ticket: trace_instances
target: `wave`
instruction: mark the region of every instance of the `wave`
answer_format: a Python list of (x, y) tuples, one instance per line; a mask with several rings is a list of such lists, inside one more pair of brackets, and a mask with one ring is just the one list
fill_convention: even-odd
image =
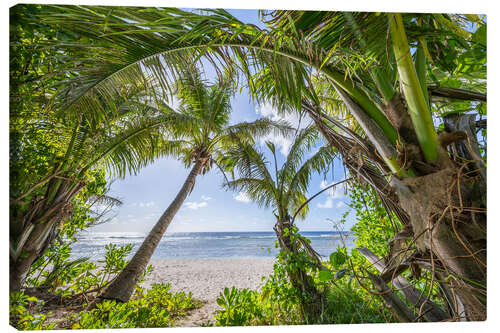
[[(210, 233), (205, 234), (201, 233), (179, 233), (177, 236), (175, 233), (165, 234), (162, 238), (163, 241), (171, 241), (169, 242), (196, 240), (201, 241), (218, 240), (257, 239), (275, 239), (276, 235), (271, 232), (269, 234), (263, 235), (258, 233), (254, 234), (248, 233), (225, 235), (224, 234)], [(145, 234), (131, 232), (131, 233), (123, 232), (125, 233), (102, 233), (86, 234), (78, 236), (78, 240), (84, 242), (103, 242), (117, 240), (129, 240), (135, 242), (143, 240), (146, 236)], [(341, 237), (341, 233), (316, 233), (312, 234), (308, 232), (304, 232), (303, 235), (308, 238), (330, 238), (337, 239)], [(343, 237), (348, 237), (352, 234), (349, 232), (344, 232)]]
[(238, 236), (234, 235), (229, 235), (225, 236), (202, 236), (188, 237), (178, 236), (180, 237), (172, 236), (165, 236), (161, 239), (166, 240), (174, 240), (172, 241), (179, 240), (217, 240), (238, 239), (260, 239), (269, 238), (273, 238), (276, 236), (254, 236), (242, 235)]

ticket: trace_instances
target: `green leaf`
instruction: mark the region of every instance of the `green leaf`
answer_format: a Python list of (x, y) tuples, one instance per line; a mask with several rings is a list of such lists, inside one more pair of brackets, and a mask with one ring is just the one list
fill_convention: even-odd
[(271, 293), (271, 289), (266, 289), (262, 294), (262, 299), (264, 302), (267, 301)]
[(225, 307), (226, 304), (222, 298), (218, 298), (217, 300), (217, 304), (222, 307)]
[(330, 280), (332, 275), (332, 272), (328, 270), (321, 270), (318, 276), (320, 281), (324, 282)]
[(472, 36), (472, 41), (486, 47), (486, 25), (481, 25)]
[(339, 252), (333, 252), (330, 256), (330, 260), (331, 264), (335, 267), (338, 267), (345, 263), (346, 259), (343, 253)]

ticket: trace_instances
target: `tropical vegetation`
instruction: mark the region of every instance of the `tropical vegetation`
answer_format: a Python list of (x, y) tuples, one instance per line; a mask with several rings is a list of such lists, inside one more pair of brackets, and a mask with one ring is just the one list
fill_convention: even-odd
[(280, 169), (277, 164), (276, 147), (273, 142), (266, 142), (267, 147), (272, 153), (274, 165), (268, 163), (264, 155), (249, 144), (241, 144), (228, 151), (224, 158), (225, 166), (238, 171), (239, 178), (228, 182), (223, 185), (231, 190), (242, 191), (252, 200), (261, 206), (272, 207), (276, 220), (274, 228), (280, 249), (279, 261), (284, 267), (292, 285), (300, 298), (302, 320), (308, 323), (318, 322), (318, 317), (325, 302), (323, 294), (318, 291), (308, 271), (310, 269), (315, 270), (322, 265), (319, 257), (307, 240), (298, 233), (298, 228), (294, 223), (296, 217), (305, 218), (308, 210), (306, 192), (313, 172), (320, 172), (328, 168), (336, 155), (334, 150), (328, 145), (321, 147), (307, 160), (305, 156), (318, 142), (320, 134), (314, 125), (298, 130), (286, 159)]
[(186, 167), (192, 167), (190, 172), (178, 194), (162, 215), (127, 265), (97, 299), (102, 300), (117, 300), (123, 302), (127, 302), (135, 289), (137, 282), (147, 265), (173, 218), (195, 186), (196, 177), (209, 171), (214, 164), (218, 165), (217, 161), (222, 159), (226, 151), (239, 142), (253, 142), (255, 138), (273, 131), (284, 134), (291, 129), (286, 123), (273, 121), (263, 118), (254, 122), (229, 125), (229, 118), (231, 110), (230, 99), (232, 92), (232, 85), (229, 79), (217, 82), (210, 86), (203, 82), (200, 72), (193, 68), (189, 73), (185, 73), (178, 83), (177, 94), (180, 100), (179, 111), (170, 113), (179, 115), (178, 120), (173, 117), (170, 121), (171, 131), (171, 137), (166, 144), (172, 147), (171, 154), (183, 161)]
[[(366, 322), (467, 321), (486, 320), (486, 182), (487, 151), (486, 102), (486, 17), (482, 15), (273, 10), (260, 12), (262, 27), (242, 22), (224, 9), (189, 11), (171, 8), (35, 5), (17, 5), (10, 10), (9, 247), (11, 324), (22, 329), (51, 328), (39, 291), (50, 302), (76, 302), (81, 309), (98, 299), (90, 313), (79, 312), (60, 327), (70, 328), (153, 327), (172, 325), (174, 319), (200, 304), (189, 295), (172, 294), (166, 285), (146, 291), (136, 284), (152, 269), (146, 267), (163, 233), (193, 187), (197, 175), (207, 172), (214, 164), (226, 177), (225, 188), (244, 192), (259, 205), (274, 208), (280, 260), (261, 291), (225, 289), (218, 300), (221, 309), (215, 319), (215, 325), (247, 325)], [(69, 261), (69, 246), (78, 231), (98, 222), (101, 216), (91, 209), (96, 202), (120, 203), (107, 194), (107, 176), (120, 177), (133, 174), (162, 156), (176, 156), (192, 169), (180, 191), (129, 264), (124, 258), (130, 250), (111, 247), (103, 269), (85, 259)], [(352, 231), (356, 234), (357, 250), (333, 249), (328, 262), (321, 262), (294, 224), (295, 217), (305, 218), (308, 210), (308, 187), (312, 173), (326, 173), (333, 158), (340, 159), (350, 178), (345, 179), (357, 222)], [(237, 88), (246, 88), (256, 103), (269, 103), (282, 115), (297, 113), (312, 123), (295, 129), (294, 142), (282, 167), (278, 168), (274, 143), (265, 143), (275, 160), (271, 170), (256, 140), (272, 131), (286, 136), (293, 132), (289, 125), (264, 119), (230, 126), (230, 100)], [(203, 81), (200, 66), (209, 66), (216, 71), (217, 81), (211, 85)]]

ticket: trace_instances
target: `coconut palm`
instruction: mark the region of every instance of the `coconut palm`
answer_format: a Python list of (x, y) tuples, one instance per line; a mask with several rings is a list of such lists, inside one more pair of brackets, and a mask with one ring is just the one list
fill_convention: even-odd
[[(171, 112), (167, 105), (163, 105), (161, 111), (145, 101), (141, 95), (142, 88), (129, 89), (128, 100), (116, 100), (116, 117), (105, 124), (94, 125), (81, 121), (74, 123), (62, 123), (55, 119), (36, 131), (38, 136), (56, 135), (59, 146), (58, 158), (47, 162), (45, 173), (34, 175), (35, 184), (26, 181), (29, 175), (19, 172), (12, 180), (16, 186), (11, 188), (10, 211), (10, 290), (15, 291), (21, 288), (26, 274), (35, 260), (40, 257), (57, 236), (61, 223), (67, 220), (72, 212), (74, 198), (89, 184), (98, 178), (99, 170), (107, 170), (109, 174), (118, 177), (136, 173), (139, 169), (161, 156), (165, 156), (176, 150), (178, 143), (174, 141), (166, 142), (168, 126), (175, 120), (181, 124), (182, 116)], [(27, 139), (19, 143), (24, 149), (28, 149), (30, 144)], [(18, 165), (23, 165), (23, 160), (17, 160)]]
[(202, 79), (202, 74), (196, 68), (192, 68), (190, 72), (179, 78), (177, 95), (180, 103), (178, 113), (191, 120), (189, 128), (184, 126), (184, 122), (179, 124), (171, 123), (173, 129), (172, 134), (179, 145), (175, 152), (175, 156), (191, 169), (183, 185), (174, 199), (164, 212), (127, 265), (99, 297), (96, 302), (107, 299), (125, 302), (129, 300), (141, 275), (146, 267), (165, 232), (186, 198), (192, 191), (195, 185), (196, 177), (209, 171), (226, 150), (238, 142), (253, 142), (254, 138), (267, 134), (271, 131), (280, 135), (286, 135), (292, 129), (283, 121), (273, 121), (263, 118), (250, 123), (244, 122), (233, 125), (229, 125), (231, 109), (230, 98), (234, 95), (233, 81), (221, 79), (210, 85)]
[[(485, 318), (486, 272), (486, 183), (485, 166), (478, 149), (475, 122), (476, 114), (462, 114), (461, 107), (467, 105), (466, 111), (477, 106), (477, 101), (486, 101), (485, 95), (457, 89), (447, 98), (464, 100), (443, 105), (450, 113), (443, 117), (445, 131), (438, 134), (432, 119), (441, 116), (442, 101), (430, 103), (436, 92), (428, 88), (427, 68), (433, 68), (433, 73), (450, 73), (466, 77), (477, 86), (483, 77), (484, 66), (477, 64), (467, 73), (459, 71), (463, 63), (440, 59), (435, 48), (446, 48), (439, 39), (425, 34), (422, 30), (433, 24), (456, 27), (448, 35), (459, 43), (457, 56), (464, 58), (471, 52), (479, 52), (486, 50), (479, 34), (474, 38), (459, 26), (464, 18), (439, 15), (413, 15), (391, 14), (381, 21), (380, 16), (363, 13), (319, 13), (279, 11), (273, 13), (271, 24), (285, 35), (297, 33), (297, 37), (311, 42), (311, 53), (320, 53), (316, 61), (324, 66), (344, 67), (344, 72), (352, 77), (352, 85), (346, 86), (325, 70), (312, 80), (304, 79), (302, 106), (315, 121), (331, 144), (343, 153), (345, 163), (353, 174), (358, 174), (362, 180), (368, 180), (386, 200), (393, 202), (386, 207), (395, 212), (399, 218), (401, 231), (391, 242), (387, 271), (400, 270), (402, 261), (417, 263), (418, 268), (428, 270), (440, 281), (442, 297), (453, 319), (481, 320)], [(274, 94), (276, 99), (287, 101), (286, 85), (298, 86), (277, 73), (285, 71), (269, 65), (258, 75), (254, 76), (261, 85), (258, 89)], [(343, 127), (336, 118), (340, 114), (339, 109), (352, 117), (363, 139), (354, 145), (341, 138), (335, 130)], [(378, 167), (380, 173), (393, 173), (390, 187), (378, 177), (366, 176), (367, 165)], [(445, 320), (447, 316), (431, 316), (420, 308), (416, 311), (428, 320)], [(445, 283), (446, 275), (457, 278), (453, 283)], [(387, 34), (391, 37), (382, 44), (377, 41)], [(352, 151), (368, 159), (353, 159)], [(399, 255), (403, 250), (413, 254), (403, 258)], [(411, 56), (410, 46), (416, 46), (415, 55)], [(280, 86), (276, 94), (268, 88)], [(332, 39), (339, 41), (337, 46), (331, 46)], [(339, 99), (344, 104), (341, 109), (337, 104)], [(332, 56), (321, 57), (321, 51)], [(332, 111), (329, 116), (325, 109), (329, 107)], [(413, 239), (409, 247), (406, 239)], [(351, 53), (344, 52), (348, 46)], [(352, 133), (344, 132), (353, 138)]]
[[(158, 157), (169, 153), (177, 143), (165, 143), (167, 125), (179, 114), (169, 113), (170, 109), (160, 98), (153, 99), (153, 89), (148, 86), (151, 77), (146, 74), (139, 80), (118, 86), (114, 98), (96, 97), (96, 103), (77, 104), (78, 89), (88, 84), (83, 82), (82, 71), (89, 75), (89, 67), (81, 66), (74, 70), (68, 69), (67, 64), (74, 62), (74, 58), (55, 49), (42, 46), (45, 40), (58, 40), (62, 35), (30, 18), (39, 10), (34, 5), (12, 7), (11, 12), (11, 45), (10, 146), (10, 219), (9, 223), (10, 291), (18, 291), (22, 286), (26, 275), (34, 261), (44, 253), (58, 235), (61, 225), (70, 220), (76, 196), (83, 196), (97, 192), (105, 183), (103, 170), (107, 169), (110, 175), (121, 177), (128, 173), (134, 173)], [(81, 77), (81, 84), (65, 85), (66, 79)], [(77, 105), (82, 106), (74, 112), (65, 111)], [(64, 35), (65, 40), (69, 43), (74, 42), (69, 35)], [(93, 60), (86, 63), (92, 66)], [(95, 87), (100, 84), (94, 81)]]
[[(147, 68), (159, 78), (164, 78), (177, 69), (203, 57), (219, 68), (237, 66), (246, 73), (248, 85), (255, 98), (265, 100), (272, 99), (275, 104), (304, 108), (333, 147), (338, 149), (351, 173), (372, 186), (384, 203), (388, 213), (398, 216), (401, 233), (393, 242), (395, 254), (404, 246), (401, 234), (413, 237), (412, 248), (405, 252), (419, 254), (408, 258), (419, 269), (429, 270), (437, 279), (443, 299), (452, 319), (484, 319), (486, 312), (486, 168), (478, 148), (474, 115), (465, 115), (470, 109), (485, 113), (485, 23), (475, 15), (350, 13), (334, 12), (272, 11), (267, 22), (271, 29), (263, 29), (241, 22), (224, 10), (212, 10), (199, 14), (173, 9), (110, 8), (104, 7), (73, 7), (51, 6), (43, 21), (65, 31), (73, 31), (93, 40), (103, 40), (114, 47), (99, 53), (102, 61), (90, 77), (103, 84), (96, 88), (92, 83), (80, 89), (79, 100), (84, 101), (100, 95), (111, 96), (122, 83), (139, 78), (140, 68)], [(66, 51), (82, 55), (85, 50), (68, 44)], [(473, 35), (465, 26), (472, 22), (480, 26)], [(446, 123), (440, 135), (433, 121)], [(400, 272), (399, 262), (393, 259), (390, 269)], [(391, 183), (384, 175), (392, 173)]]
[(329, 146), (322, 146), (307, 159), (307, 156), (314, 146), (318, 144), (320, 136), (316, 126), (309, 126), (299, 131), (282, 166), (278, 169), (275, 145), (271, 142), (266, 142), (267, 147), (272, 154), (274, 167), (256, 147), (248, 144), (241, 144), (228, 151), (222, 161), (238, 172), (239, 178), (227, 182), (223, 185), (228, 189), (245, 193), (249, 198), (260, 206), (273, 208), (276, 221), (274, 228), (281, 248), (285, 255), (284, 263), (291, 283), (302, 294), (308, 294), (312, 297), (312, 301), (307, 301), (302, 298), (304, 312), (306, 321), (316, 323), (321, 313), (323, 296), (316, 288), (305, 268), (294, 269), (287, 265), (301, 258), (301, 252), (309, 262), (319, 265), (317, 254), (297, 232), (294, 222), (295, 216), (304, 219), (308, 212), (308, 208), (306, 195), (311, 177), (315, 172), (324, 172), (332, 162), (337, 153)]

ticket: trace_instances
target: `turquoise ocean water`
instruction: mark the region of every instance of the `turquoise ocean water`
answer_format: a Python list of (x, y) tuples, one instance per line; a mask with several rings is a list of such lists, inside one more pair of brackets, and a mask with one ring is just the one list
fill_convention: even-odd
[[(183, 258), (272, 258), (279, 252), (275, 247), (276, 235), (272, 232), (187, 232), (185, 233), (167, 233), (162, 239), (152, 258), (154, 259)], [(134, 233), (115, 233), (88, 233), (79, 236), (78, 241), (72, 247), (72, 258), (89, 257), (93, 260), (103, 259), (106, 244), (113, 243), (120, 246), (129, 243), (133, 245), (133, 253), (140, 245), (146, 235)], [(342, 246), (342, 237), (346, 246), (350, 249), (354, 247), (353, 236), (349, 231), (343, 233), (328, 231), (319, 231), (309, 232), (301, 232), (301, 234), (311, 240), (312, 247), (321, 255), (327, 258), (338, 246)]]

